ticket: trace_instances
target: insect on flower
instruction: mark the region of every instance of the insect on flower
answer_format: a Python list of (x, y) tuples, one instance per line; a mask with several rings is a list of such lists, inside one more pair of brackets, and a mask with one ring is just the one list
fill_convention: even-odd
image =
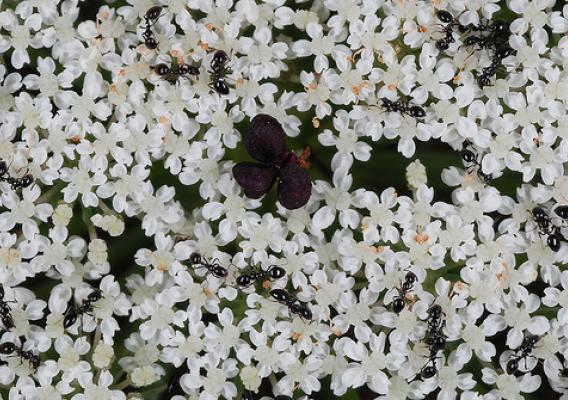
[(278, 179), (278, 199), (283, 206), (288, 209), (296, 209), (306, 205), (311, 195), (311, 181), (308, 172), (304, 169), (307, 165), (306, 159), (310, 149), (305, 149), (303, 154), (299, 157), (291, 151), (284, 148), (284, 134), (281, 124), (273, 117), (263, 114), (259, 114), (253, 118), (249, 126), (249, 131), (245, 139), (245, 146), (251, 157), (260, 162), (241, 162), (233, 167), (233, 175), (235, 179), (243, 188), (246, 196), (255, 199), (259, 198), (268, 192)]

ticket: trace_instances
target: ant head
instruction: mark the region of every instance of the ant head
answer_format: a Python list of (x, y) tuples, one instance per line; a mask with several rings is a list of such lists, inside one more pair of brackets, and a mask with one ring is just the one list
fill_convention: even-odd
[(426, 116), (426, 113), (422, 107), (418, 106), (411, 106), (409, 110), (409, 113), (412, 117), (417, 118), (422, 118)]
[(162, 7), (160, 6), (154, 6), (147, 10), (146, 14), (145, 15), (145, 19), (149, 20), (150, 21), (155, 20), (159, 18), (162, 10)]
[(393, 311), (398, 314), (398, 313), (402, 312), (405, 306), (405, 302), (403, 297), (396, 297), (393, 301), (392, 303), (393, 307)]
[(285, 290), (281, 289), (274, 289), (270, 291), (270, 295), (276, 300), (280, 302), (284, 302), (288, 301), (290, 297), (288, 293)]
[(0, 345), (0, 353), (3, 354), (9, 354), (13, 353), (16, 349), (16, 345), (14, 343), (10, 342), (5, 342), (1, 344)]
[(446, 40), (442, 39), (441, 39), (435, 42), (435, 44), (436, 48), (440, 51), (443, 51), (448, 50), (449, 46), (449, 44)]
[(158, 42), (154, 37), (147, 37), (144, 42), (145, 45), (147, 49), (153, 50), (157, 48), (159, 43)]
[(543, 208), (536, 206), (538, 207), (534, 207), (531, 212), (533, 216), (533, 217), (536, 221), (540, 220), (547, 219), (548, 216), (546, 212)]
[(313, 315), (312, 314), (311, 310), (307, 307), (301, 307), (299, 311), (300, 311), (300, 315), (303, 319), (308, 320), (312, 320)]
[(154, 70), (158, 75), (163, 76), (169, 73), (170, 72), (170, 68), (164, 63), (160, 63), (154, 67)]
[(453, 21), (454, 18), (453, 18), (452, 14), (447, 11), (443, 10), (439, 10), (436, 14), (439, 20), (442, 22), (447, 24)]
[(287, 274), (286, 273), (285, 269), (279, 266), (273, 265), (268, 270), (270, 278), (275, 279), (279, 279), (285, 276)]
[(239, 286), (248, 286), (251, 282), (251, 280), (249, 276), (247, 275), (241, 275), (239, 276), (238, 276), (236, 281)]
[(437, 304), (433, 304), (428, 310), (428, 313), (430, 317), (434, 318), (438, 318), (442, 315), (443, 311), (441, 306)]
[(515, 357), (507, 362), (506, 369), (507, 374), (512, 375), (516, 372), (517, 372), (519, 366), (518, 361)]
[(190, 263), (193, 264), (202, 264), (202, 258), (200, 254), (196, 252), (195, 252), (191, 254), (190, 259)]
[(223, 278), (227, 276), (228, 274), (228, 270), (223, 267), (217, 264), (217, 265), (214, 266), (213, 271), (213, 275), (218, 278)]
[(433, 365), (429, 365), (427, 366), (426, 366), (422, 369), (421, 374), (422, 378), (427, 379), (431, 378), (435, 376), (437, 371), (436, 367)]
[(98, 289), (93, 289), (95, 290), (88, 295), (88, 299), (91, 303), (100, 300), (102, 297), (102, 292)]
[(28, 174), (21, 178), (20, 183), (21, 187), (24, 188), (28, 187), (29, 186), (33, 183), (33, 176), (30, 174)]

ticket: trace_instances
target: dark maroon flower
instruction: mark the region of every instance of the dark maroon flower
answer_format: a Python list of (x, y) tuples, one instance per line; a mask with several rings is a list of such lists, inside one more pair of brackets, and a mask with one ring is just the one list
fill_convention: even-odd
[(233, 167), (233, 175), (237, 182), (242, 186), (247, 197), (256, 199), (261, 197), (269, 191), (277, 179), (278, 181), (278, 199), (285, 208), (296, 209), (306, 205), (311, 195), (311, 182), (309, 174), (305, 169), (310, 165), (306, 160), (309, 155), (309, 151), (307, 147), (300, 157), (291, 151), (284, 149), (284, 134), (281, 124), (273, 117), (263, 114), (259, 114), (252, 119), (249, 127), (249, 131), (244, 141), (247, 149), (252, 158), (260, 162), (241, 162)]

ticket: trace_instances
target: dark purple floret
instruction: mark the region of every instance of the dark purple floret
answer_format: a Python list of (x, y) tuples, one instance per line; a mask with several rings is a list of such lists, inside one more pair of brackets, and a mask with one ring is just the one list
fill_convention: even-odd
[(233, 175), (235, 179), (243, 188), (247, 197), (255, 199), (259, 198), (268, 192), (273, 184), (276, 177), (276, 171), (272, 166), (251, 162), (241, 162), (233, 167)]
[(311, 181), (308, 172), (300, 167), (296, 164), (290, 164), (281, 171), (280, 182), (278, 189), (278, 199), (283, 206), (288, 209), (296, 209), (305, 205), (308, 201), (311, 195)]
[(272, 163), (282, 152), (284, 148), (284, 133), (281, 124), (274, 118), (265, 114), (259, 114), (252, 119), (250, 124), (248, 133), (245, 139), (245, 145), (251, 157), (258, 161), (268, 164)]
[(306, 205), (311, 195), (311, 181), (308, 172), (304, 169), (310, 166), (307, 160), (310, 153), (307, 147), (300, 157), (288, 150), (284, 149), (284, 133), (281, 125), (276, 119), (268, 115), (260, 114), (253, 118), (249, 127), (249, 131), (245, 139), (245, 145), (251, 157), (262, 163), (248, 162), (241, 162), (233, 167), (233, 175), (235, 179), (243, 188), (247, 197), (256, 199), (261, 197), (269, 191), (276, 180), (279, 180), (278, 191), (278, 199), (285, 208), (296, 209)]

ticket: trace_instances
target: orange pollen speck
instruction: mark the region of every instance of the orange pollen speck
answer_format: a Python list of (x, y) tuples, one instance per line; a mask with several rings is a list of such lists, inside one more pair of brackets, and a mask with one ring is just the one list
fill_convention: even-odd
[(126, 69), (122, 68), (119, 71), (118, 75), (122, 77), (125, 77), (126, 75)]
[(115, 93), (119, 92), (118, 91), (116, 84), (111, 84), (109, 88), (110, 91)]
[(356, 95), (359, 95), (360, 94), (360, 90), (361, 90), (360, 86), (355, 86), (351, 88), (352, 93)]
[(353, 61), (353, 57), (350, 55), (346, 55), (348, 56), (345, 56), (346, 61), (351, 62)]
[(177, 58), (181, 56), (180, 52), (177, 50), (172, 50), (171, 49), (170, 54), (172, 57), (176, 57)]
[(241, 78), (240, 78), (236, 80), (236, 87), (240, 87), (244, 85), (245, 81), (245, 79)]
[(302, 334), (297, 332), (294, 332), (292, 335), (292, 339), (296, 341), (297, 341), (302, 338)]
[(214, 296), (213, 295), (213, 294), (209, 288), (205, 287), (204, 289), (203, 287), (203, 293), (208, 297)]
[(319, 128), (320, 124), (320, 120), (316, 117), (313, 117), (312, 120), (312, 124), (314, 128)]
[(454, 84), (459, 84), (457, 83), (461, 82), (461, 74), (459, 73), (454, 76), (453, 81)]
[(396, 45), (394, 49), (396, 54), (398, 54), (402, 51), (401, 50), (400, 46)]
[(69, 139), (75, 143), (79, 143), (81, 139), (82, 138), (78, 135), (74, 135)]
[(387, 87), (388, 89), (392, 91), (396, 90), (398, 85), (395, 83), (391, 83), (393, 84), (389, 84)]
[(360, 86), (365, 88), (369, 88), (370, 87), (370, 83), (368, 81), (364, 81)]
[(338, 337), (342, 336), (342, 332), (338, 330), (332, 330), (333, 334)]
[(213, 30), (217, 27), (212, 23), (209, 23), (205, 24), (206, 29), (211, 31), (212, 30)]
[(429, 240), (429, 236), (425, 233), (420, 233), (422, 234), (417, 234), (414, 238), (414, 239), (418, 244), (422, 244), (428, 241)]
[(209, 45), (207, 43), (201, 42), (197, 45), (201, 48), (206, 51), (209, 49)]
[(456, 291), (462, 291), (466, 289), (466, 286), (464, 282), (458, 281), (455, 285)]
[(262, 287), (265, 289), (269, 289), (270, 287), (270, 281), (269, 279), (265, 279), (262, 284)]
[(103, 11), (101, 14), (101, 19), (104, 19), (105, 20), (109, 18), (110, 14), (108, 11)]
[(168, 118), (164, 116), (160, 116), (158, 120), (159, 120), (159, 123), (164, 124), (168, 123), (169, 122)]
[(501, 273), (500, 273), (496, 274), (496, 276), (497, 280), (503, 282), (501, 281), (505, 281), (505, 274)]
[(369, 225), (365, 223), (361, 224), (361, 229), (364, 231), (368, 229), (369, 227)]
[(378, 254), (382, 253), (384, 250), (384, 246), (376, 246), (374, 249), (375, 253)]
[(318, 86), (317, 83), (311, 83), (307, 86), (309, 90), (315, 90), (317, 87)]
[(419, 31), (423, 33), (428, 31), (428, 28), (427, 27), (423, 25), (419, 25)]

